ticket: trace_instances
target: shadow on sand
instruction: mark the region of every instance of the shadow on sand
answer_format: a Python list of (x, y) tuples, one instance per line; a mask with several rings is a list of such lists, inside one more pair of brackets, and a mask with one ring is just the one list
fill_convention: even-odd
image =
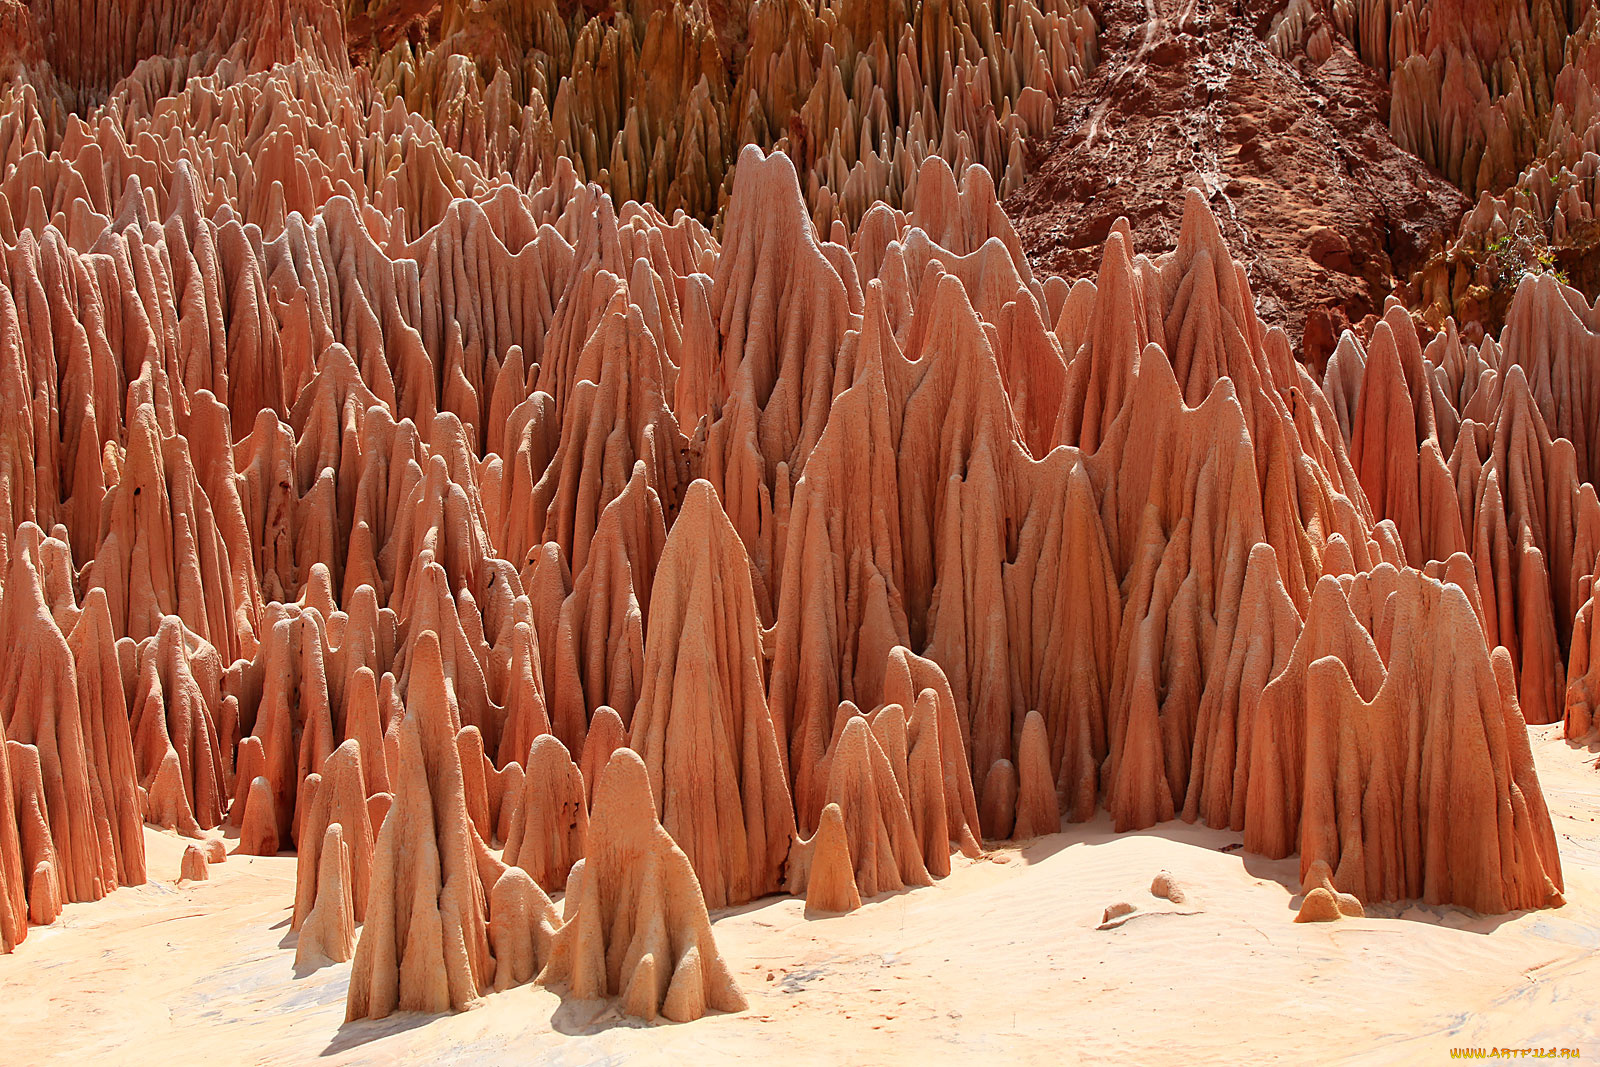
[(340, 1026), (333, 1039), (322, 1051), (321, 1056), (332, 1056), (354, 1049), (370, 1042), (424, 1027), (435, 1021), (444, 1019), (449, 1016), (412, 1012), (397, 1012), (383, 1019), (346, 1021)]
[[(1229, 830), (1221, 830), (1173, 819), (1142, 831), (1117, 832), (1112, 828), (1109, 814), (1102, 809), (1084, 823), (1064, 823), (1062, 832), (1021, 842), (983, 841), (985, 853), (1011, 851), (1025, 866), (1042, 862), (1067, 849), (1078, 846), (1099, 846), (1130, 837), (1155, 837), (1188, 846), (1237, 855), (1248, 875), (1260, 881), (1278, 883), (1286, 892), (1284, 908), (1297, 914), (1303, 901), (1299, 853), (1276, 860), (1244, 850), (1242, 834)], [(1433, 906), (1416, 899), (1366, 905), (1367, 918), (1396, 919), (1487, 935), (1529, 913), (1526, 909), (1493, 916), (1453, 905)], [(1587, 744), (1573, 743), (1572, 747), (1600, 753), (1600, 742)], [(873, 900), (887, 899), (888, 894)]]

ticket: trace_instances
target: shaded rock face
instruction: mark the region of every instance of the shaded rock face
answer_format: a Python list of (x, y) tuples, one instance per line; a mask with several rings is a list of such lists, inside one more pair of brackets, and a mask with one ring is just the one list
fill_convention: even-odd
[(688, 0), (674, 4), (577, 2), (460, 5), (429, 0), (345, 4), (350, 56), (373, 72), (375, 88), (433, 122), (450, 147), (474, 154), (526, 186), (565, 158), (582, 180), (599, 182), (616, 201), (649, 199), (669, 215), (680, 210), (709, 224), (725, 208), (743, 147), (788, 152), (804, 180), (808, 213), (824, 231), (836, 219), (852, 228), (875, 200), (909, 205), (920, 163), (929, 155), (986, 166), (999, 186), (1010, 189), (1026, 177), (1024, 141), (1049, 131), (1057, 102), (1095, 65), (1097, 25), (1088, 5), (1072, 0), (980, 5), (896, 0), (819, 4), (806, 0)]
[[(0, 102), (0, 410), (26, 413), (0, 424), (0, 638), (22, 651), (0, 667), (0, 946), (144, 873), (140, 818), (192, 837), (230, 821), (246, 854), (299, 854), (294, 913), (307, 967), (349, 958), (348, 1019), (467, 1009), (495, 991), (534, 979), (640, 1017), (684, 1020), (744, 1006), (709, 913), (787, 889), (829, 914), (943, 877), (984, 838), (1028, 838), (1107, 810), (1119, 832), (1181, 818), (1239, 831), (1255, 853), (1300, 857), (1316, 892), (1504, 910), (1559, 904), (1561, 865), (1526, 743), (1527, 719), (1593, 727), (1597, 335), (1600, 311), (1549, 276), (1524, 281), (1498, 338), (1422, 335), (1398, 302), (1312, 374), (1257, 294), (1256, 248), (1199, 136), (1184, 161), (1147, 168), (1182, 191), (1168, 218), (1109, 216), (1071, 276), (1039, 271), (999, 201), (996, 172), (1055, 99), (1029, 82), (1080, 60), (1054, 6), (1045, 38), (1009, 4), (1005, 33), (980, 39), (948, 6), (921, 5), (887, 36), (872, 6), (728, 5), (758, 51), (799, 61), (773, 12), (813, 29), (818, 81), (777, 62), (724, 119), (752, 128), (803, 112), (786, 155), (740, 135), (715, 231), (665, 205), (706, 176), (635, 144), (599, 89), (501, 110), (510, 78), (407, 97), (395, 68), (352, 69), (323, 2), (270, 5), (239, 41), (72, 78), (111, 95), (85, 122), (58, 109), (27, 41)], [(1234, 122), (1227, 94), (1201, 102), (1204, 85), (1301, 77), (1225, 12), (1191, 10), (1184, 25), (1124, 23), (1104, 84), (1130, 103), (1199, 69), (1172, 104), (1181, 122)], [(889, 137), (891, 107), (917, 143), (874, 179), (801, 135), (848, 123), (863, 95)], [(656, 13), (644, 27), (597, 24), (583, 46), (672, 50), (672, 25), (724, 49), (737, 35)], [(1304, 230), (1306, 256), (1367, 286), (1375, 252), (1336, 228)], [(896, 45), (895, 100), (882, 93), (889, 48), (846, 69), (834, 33)], [(1334, 120), (1296, 118), (1277, 132), (1327, 153)], [(1153, 128), (1133, 111), (1083, 141)]]
[(1451, 317), (1475, 343), (1484, 333), (1498, 334), (1507, 321), (1506, 312), (1523, 276), (1555, 272), (1592, 302), (1600, 292), (1600, 267), (1594, 254), (1600, 240), (1595, 214), (1600, 148), (1600, 9), (1587, 2), (1394, 2), (1331, 4), (1321, 0), (1292, 0), (1275, 15), (1268, 36), (1277, 55), (1305, 54), (1321, 59), (1342, 39), (1389, 87), (1387, 121), (1397, 144), (1432, 166), (1476, 201), (1442, 251), (1432, 256), (1411, 287), (1415, 304), (1430, 326), (1439, 330)]
[(1030, 181), (1004, 201), (1036, 270), (1076, 277), (1092, 271), (1113, 220), (1124, 215), (1133, 223), (1136, 252), (1156, 253), (1171, 244), (1181, 218), (1185, 188), (1202, 188), (1235, 255), (1246, 268), (1263, 322), (1286, 329), (1302, 359), (1320, 370), (1344, 328), (1382, 310), (1386, 296), (1410, 291), (1413, 275), (1449, 240), (1470, 200), (1431, 167), (1397, 145), (1389, 130), (1388, 88), (1383, 75), (1366, 67), (1344, 39), (1334, 39), (1316, 60), (1299, 47), (1281, 58), (1270, 31), (1285, 4), (1142, 4), (1115, 0), (1101, 5), (1100, 65), (1063, 103), (1055, 130), (1032, 148), (1039, 158)]

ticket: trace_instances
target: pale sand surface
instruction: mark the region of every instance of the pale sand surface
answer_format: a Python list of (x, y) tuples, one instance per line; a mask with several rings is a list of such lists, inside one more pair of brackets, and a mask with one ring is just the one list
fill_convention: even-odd
[[(1452, 908), (1381, 909), (1382, 916), (1333, 924), (1294, 924), (1299, 861), (1271, 862), (1224, 848), (1240, 836), (1172, 822), (1140, 834), (1114, 836), (1106, 818), (972, 862), (957, 859), (954, 874), (930, 888), (877, 899), (847, 917), (807, 921), (799, 900), (772, 898), (716, 916), (716, 938), (751, 1002), (745, 1014), (645, 1027), (598, 1003), (568, 1002), (534, 984), (487, 997), (480, 1008), (454, 1016), (397, 1015), (377, 1023), (343, 1023), (348, 963), (297, 976), (288, 924), (294, 885), (294, 857), (231, 857), (204, 883), (156, 882), (68, 909), (54, 927), (34, 930), (13, 955), (0, 958), (0, 1003), (6, 1007), (0, 1064), (374, 1064), (413, 1060), (452, 1064), (747, 1063), (1116, 1062), (1138, 1064), (1293, 1062), (1445, 1063), (1451, 1046), (1579, 1047), (1585, 1061), (1600, 1060), (1600, 782), (1594, 753), (1566, 745), (1553, 725), (1530, 730), (1561, 850), (1569, 903), (1559, 910), (1487, 918)], [(184, 841), (147, 830), (152, 877), (176, 877)], [(1150, 895), (1150, 880), (1164, 868), (1186, 885), (1192, 900), (1181, 908)], [(1105, 907), (1120, 900), (1136, 904), (1140, 912), (1113, 930), (1098, 930)]]

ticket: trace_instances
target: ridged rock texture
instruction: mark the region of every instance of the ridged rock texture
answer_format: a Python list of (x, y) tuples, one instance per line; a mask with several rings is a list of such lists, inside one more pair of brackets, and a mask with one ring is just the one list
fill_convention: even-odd
[(573, 865), (583, 857), (589, 818), (584, 776), (556, 737), (545, 733), (535, 739), (526, 760), (526, 774), (521, 795), (505, 802), (515, 804), (504, 843), (503, 860), (526, 871), (543, 890), (553, 893), (564, 888)]
[(299, 929), (323, 897), (320, 881), (325, 865), (320, 852), (332, 825), (341, 826), (340, 843), (344, 853), (341, 878), (342, 892), (352, 900), (349, 909), (356, 923), (364, 920), (374, 855), (375, 834), (369, 814), (368, 798), (363, 781), (360, 743), (348, 739), (324, 761), (321, 772), (308, 775), (301, 789), (308, 798), (305, 818), (300, 829), (297, 853), (297, 888), (291, 929)]
[[(859, 714), (849, 714), (828, 754), (827, 812), (832, 808), (845, 830), (851, 889), (869, 898), (883, 892), (931, 884), (903, 788), (908, 782), (903, 714), (897, 705), (883, 708), (871, 724)], [(790, 857), (790, 890), (809, 894), (813, 868), (826, 884), (844, 886), (844, 875), (836, 871), (836, 833), (823, 834), (821, 827), (809, 842), (797, 842), (796, 854)], [(820, 889), (821, 900), (839, 900), (841, 889)], [(877, 725), (881, 716), (887, 745), (881, 743)], [(818, 905), (822, 910), (846, 910)]]
[(353, 955), (356, 939), (356, 914), (352, 900), (350, 851), (344, 840), (341, 824), (335, 822), (328, 826), (319, 850), (318, 873), (314, 902), (300, 926), (296, 946), (296, 967), (314, 967), (324, 962), (346, 962)]
[[(1547, 273), (1522, 280), (1497, 336), (1422, 328), (1398, 303), (1313, 373), (1257, 308), (1205, 194), (1192, 190), (1162, 254), (1135, 254), (1128, 222), (1108, 220), (1094, 277), (1037, 276), (998, 200), (1095, 48), (1089, 9), (1053, 3), (749, 4), (616, 5), (592, 19), (553, 4), (445, 6), (424, 44), (390, 34), (383, 4), (341, 15), (320, 0), (231, 9), (215, 33), (130, 34), (120, 8), (41, 1), (4, 16), (11, 74), (0, 119), (0, 628), (10, 652), (0, 673), (0, 946), (75, 904), (145, 878), (141, 821), (191, 836), (231, 823), (244, 853), (298, 852), (294, 915), (309, 963), (353, 951), (347, 1017), (461, 1009), (530, 977), (645, 1018), (687, 1019), (744, 1006), (707, 911), (789, 889), (829, 912), (941, 877), (983, 837), (1030, 837), (1107, 810), (1118, 831), (1184, 818), (1239, 831), (1252, 851), (1325, 866), (1329, 892), (1502, 911), (1559, 904), (1562, 873), (1523, 726), (1529, 720), (1593, 729), (1600, 663), (1592, 597), (1600, 537), (1596, 387), (1600, 310)], [(90, 35), (77, 51), (40, 28), (72, 12)], [(207, 23), (208, 6), (172, 4), (170, 26)]]
[[(377, 839), (365, 922), (355, 955), (349, 987), (348, 1018), (382, 1018), (396, 1010), (434, 1012), (471, 1007), (485, 991), (494, 965), (488, 946), (487, 896), (477, 863), (479, 843), (469, 815), (463, 762), (455, 741), (460, 717), (433, 632), (424, 633), (419, 641), (406, 713), (400, 724), (395, 799)], [(322, 903), (322, 884), (331, 864), (319, 863), (318, 888), (306, 922)], [(344, 851), (343, 842), (328, 834), (322, 847)]]
[(577, 998), (620, 996), (625, 1013), (651, 1021), (660, 1015), (679, 1023), (702, 1017), (707, 1011), (742, 1011), (746, 1003), (716, 947), (704, 898), (689, 859), (651, 814), (650, 778), (643, 763), (632, 750), (620, 749), (611, 757), (596, 786), (589, 853), (574, 871), (569, 884), (564, 924), (555, 936), (539, 981), (563, 988)]
[(1021, 182), (1027, 166), (1025, 141), (1049, 132), (1057, 103), (1095, 63), (1096, 25), (1089, 6), (1072, 0), (1033, 0), (987, 4), (865, 0), (825, 5), (802, 0), (575, 5), (542, 0), (529, 4), (440, 5), (431, 9), (424, 43), (405, 33), (417, 7), (387, 0), (354, 3), (348, 47), (370, 66), (377, 91), (434, 124), (444, 145), (510, 177), (519, 187), (542, 184), (567, 165), (581, 182), (596, 181), (616, 202), (649, 200), (669, 215), (679, 210), (708, 224), (726, 205), (743, 147), (786, 151), (801, 175), (809, 214), (824, 233), (836, 219), (853, 228), (875, 200), (908, 207), (914, 200), (919, 167), (929, 155), (987, 167), (1004, 190)]

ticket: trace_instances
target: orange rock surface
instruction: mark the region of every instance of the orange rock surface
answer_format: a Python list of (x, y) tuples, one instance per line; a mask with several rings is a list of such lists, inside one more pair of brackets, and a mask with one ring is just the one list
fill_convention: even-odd
[[(1214, 197), (1191, 188), (1167, 252), (1135, 255), (1127, 220), (1109, 222), (1094, 278), (1038, 277), (999, 201), (1095, 50), (1090, 9), (1063, 2), (983, 5), (770, 4), (620, 5), (604, 17), (447, 4), (421, 44), (385, 24), (379, 5), (348, 5), (377, 50), (353, 65), (343, 14), (321, 0), (232, 8), (216, 29), (132, 33), (120, 8), (41, 1), (4, 15), (8, 81), (0, 100), (0, 731), (0, 946), (145, 876), (144, 823), (197, 839), (222, 826), (245, 857), (295, 851), (298, 963), (350, 962), (346, 1019), (458, 1010), (531, 980), (646, 1020), (686, 1021), (747, 1004), (713, 934), (712, 913), (786, 891), (831, 914), (935, 882), (991, 841), (1053, 835), (1104, 810), (1119, 833), (1181, 819), (1239, 832), (1251, 852), (1300, 859), (1309, 913), (1412, 899), (1493, 913), (1561, 905), (1566, 885), (1525, 726), (1562, 720), (1575, 739), (1596, 729), (1600, 646), (1592, 599), (1600, 541), (1597, 306), (1547, 273), (1523, 279), (1497, 336), (1424, 327), (1397, 301), (1314, 374), (1258, 315), (1249, 277), (1223, 240)], [(1450, 64), (1438, 95), (1422, 82), (1445, 41), (1390, 57), (1397, 120), (1466, 91), (1479, 118), (1516, 112)], [(1458, 163), (1485, 182), (1524, 159), (1491, 126)], [(41, 26), (82, 6), (104, 49), (74, 52)]]
[(653, 806), (647, 769), (636, 754), (624, 748), (612, 756), (596, 787), (589, 851), (569, 885), (564, 921), (553, 940), (539, 982), (561, 987), (577, 998), (621, 996), (625, 1013), (650, 1020), (660, 1014), (673, 1021), (690, 1021), (711, 1011), (740, 1011), (746, 1003), (717, 951), (700, 886), (688, 858), (650, 814)]

